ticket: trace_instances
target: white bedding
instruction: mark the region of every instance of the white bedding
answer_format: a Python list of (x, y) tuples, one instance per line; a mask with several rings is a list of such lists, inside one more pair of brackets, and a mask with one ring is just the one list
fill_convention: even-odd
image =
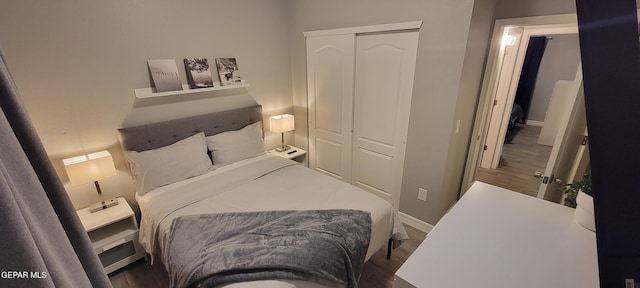
[[(371, 212), (372, 224), (371, 239), (366, 259), (383, 247), (391, 237), (398, 240), (408, 239), (403, 226), (392, 207), (388, 202), (356, 187), (316, 171), (309, 169), (290, 160), (286, 160), (270, 154), (265, 154), (260, 156), (244, 160), (215, 169), (209, 173), (165, 186), (146, 193), (142, 196), (136, 195), (142, 214), (140, 237), (141, 244), (151, 256), (164, 254), (165, 245), (172, 219), (183, 215), (213, 213), (282, 210), (353, 209)], [(262, 287), (268, 283), (274, 287), (312, 287), (307, 283), (302, 286), (296, 286), (295, 281), (273, 281), (260, 283), (250, 287)], [(278, 168), (254, 180), (255, 167), (272, 165), (268, 163), (278, 163)], [(153, 216), (160, 210), (173, 211), (162, 217)], [(249, 287), (245, 284), (230, 285), (226, 287)], [(218, 191), (210, 191), (217, 186)], [(158, 208), (159, 201), (162, 207)]]

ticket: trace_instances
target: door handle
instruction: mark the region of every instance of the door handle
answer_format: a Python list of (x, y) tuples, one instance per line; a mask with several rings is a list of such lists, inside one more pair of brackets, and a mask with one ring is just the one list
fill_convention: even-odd
[(551, 178), (542, 174), (544, 173), (536, 171), (534, 173), (534, 177), (536, 178), (540, 178), (542, 183), (544, 184), (548, 184), (550, 179)]

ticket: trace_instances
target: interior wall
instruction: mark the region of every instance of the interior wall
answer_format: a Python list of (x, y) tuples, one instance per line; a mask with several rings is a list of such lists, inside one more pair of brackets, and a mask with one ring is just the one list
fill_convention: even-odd
[[(448, 193), (441, 201), (440, 209), (448, 209), (459, 197), (458, 193), (461, 188), (466, 161), (474, 125), (475, 113), (480, 95), (483, 77), (494, 23), (493, 16), (496, 0), (476, 0), (474, 5), (464, 63), (460, 86), (460, 91), (454, 117), (455, 121), (450, 136), (450, 147), (447, 157), (446, 173), (448, 177), (443, 180), (444, 191), (456, 191), (456, 193)], [(447, 210), (440, 211), (443, 215)]]
[[(26, 107), (52, 161), (60, 173), (62, 158), (103, 149), (113, 151), (119, 175), (100, 182), (107, 196), (125, 195), (131, 200), (134, 189), (118, 144), (116, 129), (121, 126), (209, 112), (253, 102), (261, 103), (267, 116), (290, 111), (291, 104), (296, 117), (296, 146), (306, 147), (306, 69), (303, 31), (349, 27), (420, 20), (424, 21), (420, 38), (401, 202), (400, 210), (428, 223), (436, 223), (455, 198), (458, 172), (461, 168), (455, 155), (466, 148), (466, 131), (472, 126), (465, 118), (473, 101), (466, 89), (476, 84), (461, 85), (467, 77), (479, 77), (467, 46), (472, 12), (474, 8), (473, 0), (455, 1), (438, 0), (428, 1), (413, 0), (397, 3), (380, 0), (358, 1), (217, 0), (157, 1), (93, 2), (65, 0), (48, 3), (27, 0), (7, 2), (0, 11), (0, 43)], [(176, 58), (182, 81), (186, 83), (182, 59), (186, 57), (236, 57), (244, 79), (251, 85), (248, 89), (227, 93), (206, 93), (143, 101), (133, 97), (133, 89), (151, 86), (146, 59)], [(525, 0), (511, 1), (497, 0), (495, 18), (501, 18), (574, 12), (573, 1), (538, 0), (533, 4)], [(67, 187), (75, 207), (82, 207), (96, 200), (93, 185)], [(427, 202), (416, 201), (418, 187), (429, 190)], [(277, 146), (279, 136), (267, 134), (268, 146)], [(460, 128), (456, 127), (457, 120), (461, 120)]]
[(549, 104), (555, 83), (559, 80), (568, 80), (572, 81), (575, 77), (576, 72), (580, 59), (580, 54), (578, 34), (560, 34), (556, 35), (551, 35), (549, 39), (541, 62), (529, 112), (528, 120), (544, 122), (545, 115)]
[(575, 0), (537, 0), (533, 1), (529, 0), (497, 0), (494, 15), (495, 19), (516, 18), (521, 17), (538, 16), (560, 14), (576, 13), (576, 9)]
[[(212, 112), (258, 102), (267, 116), (292, 111), (291, 72), (288, 37), (288, 0), (196, 0), (174, 1), (165, 0), (89, 1), (72, 0), (46, 1), (7, 1), (0, 10), (0, 44), (27, 110), (45, 147), (64, 183), (67, 179), (61, 162), (62, 158), (107, 149), (113, 154), (118, 172), (117, 176), (99, 181), (106, 197), (125, 195), (132, 205), (134, 189), (118, 141), (117, 129), (123, 126)], [(183, 61), (186, 57), (207, 57), (212, 65), (216, 57), (236, 57), (242, 76), (250, 86), (246, 89), (175, 96), (143, 100), (134, 98), (134, 89), (150, 87), (152, 83), (147, 66), (147, 59), (175, 59), (183, 82), (187, 84)], [(92, 183), (73, 187), (65, 184), (75, 208), (83, 207), (97, 200), (97, 194)], [(267, 145), (273, 148), (279, 144), (279, 135), (267, 132)]]
[[(467, 42), (470, 36), (470, 26), (474, 4), (473, 0), (455, 1), (440, 0), (424, 1), (417, 0), (396, 2), (380, 0), (358, 0), (351, 1), (329, 0), (291, 1), (291, 43), (294, 107), (296, 115), (296, 146), (307, 147), (307, 134), (306, 63), (304, 31), (309, 31), (404, 22), (420, 20), (424, 21), (420, 33), (416, 67), (400, 205), (400, 211), (427, 223), (435, 224), (454, 201), (457, 196), (460, 177), (464, 164), (464, 160), (449, 164), (450, 154), (455, 150), (466, 150), (468, 146), (464, 139), (452, 139), (459, 100), (469, 104), (472, 115), (476, 101), (481, 75), (476, 66), (484, 61), (484, 51), (474, 60), (467, 58)], [(418, 188), (428, 189), (426, 203), (417, 199)], [(471, 90), (461, 86), (463, 78), (476, 79), (477, 83), (470, 84)], [(488, 29), (484, 38), (479, 37), (481, 49), (486, 49)], [(463, 66), (468, 63), (473, 66), (468, 75), (463, 76)], [(470, 131), (470, 124), (465, 123), (461, 135)], [(463, 88), (466, 92), (464, 101), (459, 99)], [(482, 23), (490, 27), (490, 16)], [(493, 11), (493, 4), (487, 4), (487, 10)]]
[[(515, 18), (520, 17), (538, 16), (560, 14), (565, 14), (576, 13), (576, 0), (497, 0), (495, 11), (495, 19)], [(640, 0), (636, 0), (636, 5), (640, 8)]]

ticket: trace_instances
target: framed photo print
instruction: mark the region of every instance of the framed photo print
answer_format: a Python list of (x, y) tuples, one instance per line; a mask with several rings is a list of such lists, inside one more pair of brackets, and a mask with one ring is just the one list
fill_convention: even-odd
[(209, 64), (207, 58), (188, 58), (184, 59), (185, 67), (187, 71), (187, 76), (190, 88), (194, 89), (199, 88), (213, 87), (214, 83), (212, 77)]
[(220, 81), (223, 86), (230, 85), (235, 85), (242, 84), (242, 80), (238, 68), (237, 63), (235, 58), (216, 58), (216, 63), (218, 71), (220, 77)]
[(180, 79), (176, 63), (174, 59), (160, 59), (158, 60), (148, 60), (148, 64), (152, 77), (156, 90), (156, 92), (162, 92), (171, 91), (182, 90), (182, 83)]

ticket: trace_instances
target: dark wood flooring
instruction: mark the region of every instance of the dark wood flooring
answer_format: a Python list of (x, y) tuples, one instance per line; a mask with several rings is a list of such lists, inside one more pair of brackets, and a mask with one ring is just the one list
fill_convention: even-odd
[(479, 167), (476, 174), (476, 180), (522, 193), (531, 196), (536, 197), (540, 186), (540, 179), (533, 176), (536, 171), (544, 172), (551, 152), (552, 147), (543, 145), (537, 144), (537, 140), (540, 133), (541, 127), (528, 125), (517, 126), (507, 135), (498, 169), (488, 169)]
[[(386, 247), (374, 254), (368, 262), (366, 262), (360, 279), (360, 287), (367, 288), (382, 288), (393, 287), (393, 282), (394, 274), (425, 238), (426, 234), (410, 226), (406, 225), (405, 226), (410, 239), (406, 241), (398, 248), (393, 251), (391, 259), (386, 260)], [(114, 288), (164, 288), (169, 287), (169, 279), (165, 269), (157, 260), (152, 266), (144, 260), (140, 260), (110, 274), (109, 277)]]

